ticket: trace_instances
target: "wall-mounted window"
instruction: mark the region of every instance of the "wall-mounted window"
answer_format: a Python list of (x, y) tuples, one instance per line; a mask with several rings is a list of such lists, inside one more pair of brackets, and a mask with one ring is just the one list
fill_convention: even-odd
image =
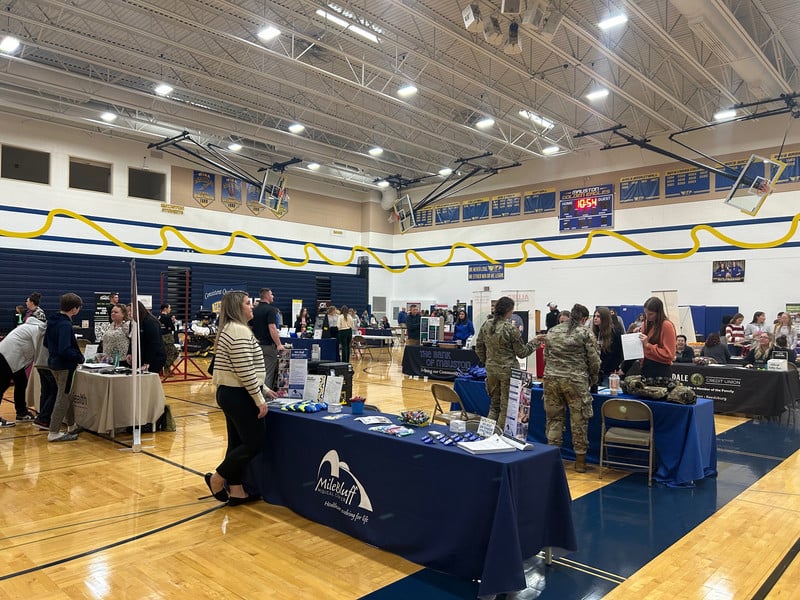
[(11, 146), (3, 145), (1, 151), (2, 155), (0, 159), (0, 177), (5, 178), (40, 183), (49, 184), (50, 170), (50, 157), (49, 153)]
[(128, 196), (156, 200), (164, 202), (166, 199), (166, 178), (165, 174), (141, 169), (129, 168), (128, 187)]
[(107, 193), (111, 193), (111, 164), (96, 162), (78, 158), (71, 157), (69, 165), (69, 188), (94, 191)]

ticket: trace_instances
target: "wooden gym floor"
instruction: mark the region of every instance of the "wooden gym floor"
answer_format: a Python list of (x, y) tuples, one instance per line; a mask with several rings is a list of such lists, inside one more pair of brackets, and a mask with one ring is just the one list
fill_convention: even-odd
[[(443, 576), (296, 515), (285, 508), (262, 503), (227, 508), (209, 498), (201, 475), (218, 464), (224, 450), (225, 425), (210, 382), (167, 382), (165, 392), (179, 428), (173, 433), (143, 434), (143, 451), (131, 453), (129, 434), (110, 439), (84, 431), (76, 443), (46, 443), (46, 433), (26, 424), (0, 430), (0, 598), (299, 598), (387, 600), (416, 597), (436, 599), (475, 597), (471, 584)], [(618, 473), (599, 482), (596, 468), (578, 475), (566, 464), (580, 549), (548, 568), (531, 566), (530, 588), (507, 598), (717, 599), (738, 598), (798, 599), (800, 528), (800, 436), (795, 424), (763, 423), (718, 415), (719, 477), (702, 481), (693, 489), (648, 488), (641, 476)], [(433, 406), (428, 383), (401, 376), (399, 347), (392, 361), (355, 360), (354, 392), (386, 412)], [(11, 389), (0, 409), (2, 417), (14, 419)]]

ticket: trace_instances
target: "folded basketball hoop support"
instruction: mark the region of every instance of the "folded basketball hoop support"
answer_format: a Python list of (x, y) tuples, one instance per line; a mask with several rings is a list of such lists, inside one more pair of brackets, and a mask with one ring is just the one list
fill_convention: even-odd
[[(190, 319), (190, 270), (183, 271), (184, 279), (184, 301), (183, 340), (181, 356), (180, 360), (170, 367), (168, 372), (161, 379), (162, 383), (173, 381), (199, 381), (211, 379), (208, 373), (189, 356), (188, 347), (188, 334)], [(166, 302), (170, 273), (161, 272), (160, 294), (162, 303)]]

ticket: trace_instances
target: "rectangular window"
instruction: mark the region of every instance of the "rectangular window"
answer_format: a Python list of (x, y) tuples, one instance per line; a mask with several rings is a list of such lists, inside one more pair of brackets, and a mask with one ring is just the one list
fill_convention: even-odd
[(0, 177), (5, 178), (40, 183), (49, 184), (50, 166), (50, 157), (49, 153), (11, 146), (2, 145), (2, 156), (0, 160)]
[(166, 178), (165, 174), (139, 169), (129, 168), (128, 196), (161, 201), (166, 201)]
[(95, 162), (82, 159), (71, 157), (69, 165), (69, 188), (94, 191), (107, 193), (111, 193), (111, 164)]

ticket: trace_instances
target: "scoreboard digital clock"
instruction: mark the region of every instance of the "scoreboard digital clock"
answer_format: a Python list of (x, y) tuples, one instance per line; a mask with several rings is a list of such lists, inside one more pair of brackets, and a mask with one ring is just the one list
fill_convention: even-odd
[(570, 231), (613, 227), (613, 184), (608, 184), (561, 191), (559, 203), (559, 231)]

